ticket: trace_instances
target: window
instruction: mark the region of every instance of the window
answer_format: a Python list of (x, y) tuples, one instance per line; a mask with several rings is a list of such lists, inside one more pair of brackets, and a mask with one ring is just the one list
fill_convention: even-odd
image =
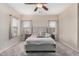
[(18, 20), (16, 18), (12, 17), (12, 23), (11, 21), (12, 27), (18, 27)]
[(23, 27), (26, 28), (30, 28), (31, 26), (31, 21), (23, 21)]
[(51, 21), (53, 20), (49, 21), (48, 27), (49, 26), (51, 28), (56, 28), (56, 21)]
[(55, 34), (56, 32), (56, 21), (52, 20), (49, 20), (48, 23), (48, 32), (51, 34)]
[(27, 34), (31, 34), (32, 32), (32, 21), (30, 20), (23, 20), (22, 22), (23, 32)]
[(16, 17), (11, 16), (11, 34), (10, 34), (12, 38), (17, 36), (18, 30), (18, 21)]

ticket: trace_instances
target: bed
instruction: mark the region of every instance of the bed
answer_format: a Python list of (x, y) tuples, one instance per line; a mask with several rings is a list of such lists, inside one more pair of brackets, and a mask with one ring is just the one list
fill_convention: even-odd
[(33, 36), (31, 36), (27, 39), (26, 40), (24, 44), (25, 44), (25, 50), (27, 53), (30, 52), (56, 52), (56, 44), (54, 40), (55, 39), (53, 39), (50, 37), (40, 37), (32, 35)]

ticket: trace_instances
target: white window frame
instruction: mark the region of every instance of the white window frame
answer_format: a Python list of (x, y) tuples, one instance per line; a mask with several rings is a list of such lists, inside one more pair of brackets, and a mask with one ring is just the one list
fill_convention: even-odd
[[(33, 29), (32, 28), (32, 20), (22, 20), (22, 26), (23, 30), (26, 28), (30, 28), (31, 32), (31, 33), (28, 34), (32, 34)], [(30, 27), (24, 27), (23, 24), (24, 21), (30, 21)]]
[[(17, 37), (18, 33), (18, 18), (14, 16), (11, 15), (10, 18), (10, 31), (11, 29), (10, 34), (11, 37), (9, 38), (12, 38)], [(13, 23), (13, 21), (14, 20), (17, 22)], [(16, 24), (16, 25), (15, 26), (15, 24)]]
[[(57, 21), (55, 20), (48, 20), (48, 26), (49, 28), (53, 28), (54, 27), (50, 27), (49, 22), (52, 21), (56, 22), (57, 23)], [(55, 27), (56, 29), (57, 25), (56, 23), (56, 27)]]

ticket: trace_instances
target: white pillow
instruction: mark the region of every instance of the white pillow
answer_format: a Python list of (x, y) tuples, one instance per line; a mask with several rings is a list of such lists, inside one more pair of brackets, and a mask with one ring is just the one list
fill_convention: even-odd
[(50, 34), (49, 33), (45, 33), (45, 37), (50, 37)]

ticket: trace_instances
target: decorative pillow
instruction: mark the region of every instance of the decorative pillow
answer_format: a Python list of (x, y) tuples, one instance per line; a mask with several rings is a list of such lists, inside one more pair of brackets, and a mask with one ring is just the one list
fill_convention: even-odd
[(50, 37), (50, 34), (49, 33), (45, 33), (45, 37)]
[(36, 36), (45, 37), (45, 32), (38, 32), (40, 33)]

